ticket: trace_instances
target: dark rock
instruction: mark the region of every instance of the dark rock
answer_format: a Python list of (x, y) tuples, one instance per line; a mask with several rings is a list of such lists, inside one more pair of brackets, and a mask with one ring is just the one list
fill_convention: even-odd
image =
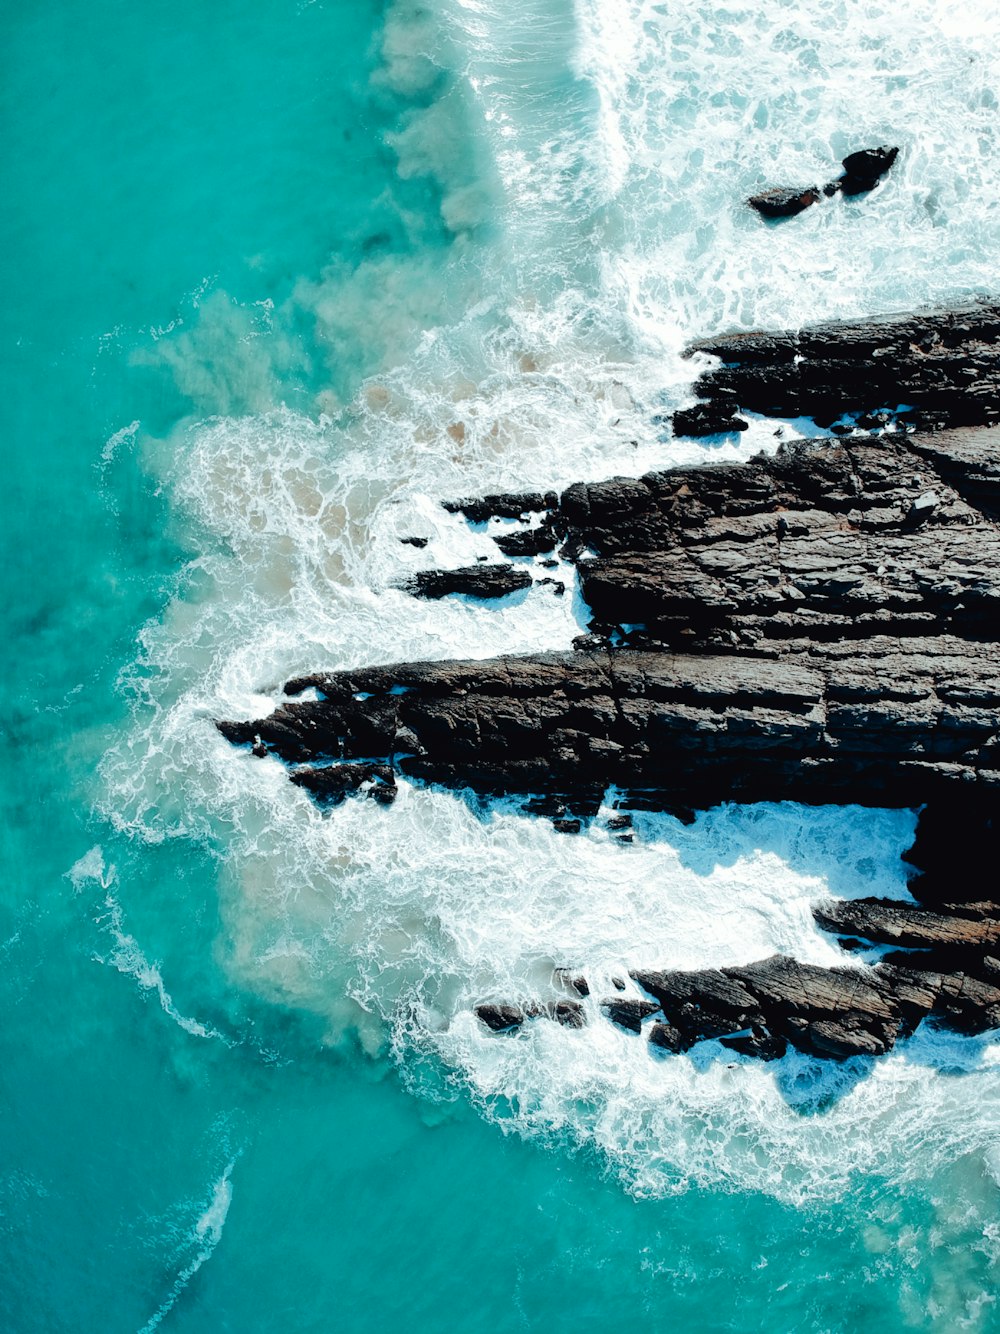
[(810, 1054), (838, 1059), (848, 1059), (855, 1056), (877, 1056), (887, 1053), (894, 1045), (899, 1025), (888, 1023), (873, 1025), (866, 1014), (849, 1014), (835, 1020), (818, 1020), (811, 1023), (793, 1039), (798, 1047)]
[[(335, 801), (360, 788), (388, 801), (399, 771), (416, 780), (528, 798), (527, 808), (573, 830), (596, 815), (609, 787), (632, 809), (688, 812), (724, 801), (793, 800), (923, 808), (910, 860), (921, 872), (910, 886), (920, 906), (873, 899), (820, 905), (817, 919), (847, 941), (895, 946), (892, 958), (872, 968), (817, 969), (780, 956), (735, 969), (636, 973), (664, 1014), (650, 1040), (673, 1051), (715, 1037), (734, 1050), (776, 1056), (784, 1043), (833, 1059), (879, 1054), (927, 1017), (969, 1034), (987, 1031), (1000, 1023), (1000, 915), (988, 899), (1000, 848), (1000, 434), (981, 427), (1000, 418), (1000, 308), (983, 304), (948, 313), (717, 339), (700, 346), (724, 361), (706, 377), (707, 405), (839, 420), (848, 412), (884, 417), (886, 404), (912, 402), (919, 423), (976, 422), (976, 427), (797, 444), (744, 464), (710, 464), (572, 486), (561, 495), (535, 498), (577, 569), (596, 633), (576, 638), (572, 652), (460, 662), (422, 662), (303, 676), (286, 683), (287, 698), (266, 718), (217, 724), (229, 741), (298, 766), (293, 780)], [(514, 577), (526, 588), (528, 572), (490, 564), (467, 571), (424, 572), (429, 579)], [(525, 498), (490, 497), (481, 513), (526, 512)], [(576, 1022), (550, 1004), (514, 1012)]]
[(724, 1036), (719, 1039), (722, 1045), (740, 1054), (768, 1061), (779, 1059), (786, 1054), (788, 1044), (785, 1038), (773, 1035), (767, 1029), (760, 1026), (754, 1026), (749, 1033), (732, 1036)]
[(586, 1016), (582, 1005), (579, 1001), (564, 1000), (553, 1003), (546, 1007), (546, 1013), (562, 1026), (577, 1029), (584, 1027), (586, 1023)]
[(719, 970), (708, 969), (695, 971), (636, 971), (631, 974), (635, 981), (654, 997), (668, 1018), (678, 1013), (688, 1004), (730, 1016), (730, 1031), (749, 1025), (752, 1016), (759, 1010), (759, 1004), (754, 994), (732, 977)]
[(635, 1033), (640, 1033), (642, 1020), (659, 1011), (659, 1006), (654, 1002), (635, 999), (612, 998), (601, 1001), (601, 1009), (613, 1023)]
[(495, 1032), (511, 1031), (520, 1027), (527, 1017), (522, 1007), (514, 1005), (484, 1004), (475, 1007), (475, 1013), (477, 1017)]
[(512, 557), (534, 556), (552, 551), (556, 544), (557, 538), (555, 532), (548, 526), (542, 525), (536, 528), (499, 534), (493, 538), (500, 550), (506, 555)]
[(559, 501), (555, 492), (544, 493), (532, 492), (528, 493), (498, 493), (479, 498), (467, 498), (455, 501), (445, 501), (442, 506), (451, 513), (461, 513), (472, 522), (485, 522), (492, 517), (516, 519), (524, 518), (531, 514), (554, 508)]
[(884, 175), (890, 170), (898, 155), (899, 147), (879, 147), (859, 151), (849, 155), (841, 162), (845, 173), (838, 185), (844, 195), (856, 195), (873, 189)]
[(404, 586), (417, 597), (435, 599), (454, 594), (490, 599), (498, 598), (531, 587), (532, 580), (528, 570), (505, 564), (487, 564), (444, 571), (438, 570), (418, 571)]
[(875, 412), (864, 412), (859, 414), (856, 419), (856, 425), (867, 430), (874, 430), (883, 428), (892, 421), (892, 413), (883, 410)]
[(395, 771), (389, 763), (347, 763), (300, 769), (291, 774), (292, 782), (307, 789), (321, 804), (331, 806), (342, 804), (349, 794), (361, 791), (381, 804), (392, 804), (397, 794)]
[(628, 814), (618, 814), (608, 818), (606, 824), (607, 828), (612, 831), (624, 830), (632, 827), (633, 821), (632, 816)]
[(547, 578), (543, 578), (537, 581), (540, 586), (552, 586), (555, 596), (564, 596), (566, 589), (564, 581)]
[(720, 356), (725, 365), (702, 376), (696, 390), (713, 404), (724, 394), (729, 407), (779, 417), (810, 416), (818, 420), (835, 419), (845, 412), (878, 412), (903, 401), (913, 406), (911, 417), (923, 430), (991, 424), (1000, 420), (1000, 350), (997, 346), (1000, 308), (983, 303), (944, 313), (884, 317), (874, 320), (817, 325), (794, 333), (744, 333), (701, 341), (691, 349)]
[(429, 539), (422, 537), (405, 537), (400, 539), (402, 543), (418, 549), (423, 549), (427, 547)]
[(1000, 946), (1000, 904), (953, 905), (948, 912), (933, 912), (895, 901), (868, 898), (843, 901), (829, 901), (814, 908), (814, 915), (819, 925), (830, 932), (859, 936), (876, 943), (919, 949), (940, 948), (987, 951)]
[(675, 412), (672, 421), (675, 435), (681, 436), (700, 437), (744, 431), (748, 429), (748, 423), (733, 412), (730, 405), (723, 403), (705, 403)]
[(574, 974), (564, 970), (559, 970), (561, 980), (580, 997), (587, 997), (590, 993), (590, 987), (584, 975), (578, 973)]
[(685, 1051), (691, 1044), (684, 1038), (680, 1032), (669, 1024), (657, 1022), (650, 1027), (649, 1040), (652, 1045), (675, 1054)]
[(777, 219), (795, 216), (819, 200), (820, 194), (818, 187), (811, 187), (804, 189), (794, 188), (773, 188), (749, 198), (747, 203), (764, 217), (770, 219)]
[(578, 834), (581, 830), (581, 821), (578, 819), (557, 818), (552, 821), (553, 827), (557, 832), (568, 834)]

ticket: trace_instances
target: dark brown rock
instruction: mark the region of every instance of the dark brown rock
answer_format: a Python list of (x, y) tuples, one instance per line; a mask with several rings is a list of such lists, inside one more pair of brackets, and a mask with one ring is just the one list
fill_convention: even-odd
[[(406, 664), (303, 676), (286, 684), (287, 699), (264, 719), (218, 723), (228, 740), (297, 765), (293, 780), (334, 801), (359, 788), (390, 799), (396, 775), (483, 792), (521, 794), (527, 808), (569, 831), (597, 812), (608, 786), (618, 787), (625, 806), (682, 813), (727, 800), (843, 801), (923, 808), (910, 859), (921, 873), (910, 885), (921, 906), (872, 899), (818, 906), (818, 920), (850, 942), (896, 946), (893, 957), (874, 968), (818, 969), (779, 956), (736, 969), (636, 973), (663, 1013), (650, 1041), (673, 1051), (716, 1037), (733, 1050), (771, 1057), (786, 1044), (833, 1059), (879, 1054), (926, 1017), (971, 1034), (1000, 1023), (1000, 917), (990, 897), (1000, 845), (1000, 434), (977, 427), (937, 431), (939, 423), (1000, 420), (1000, 308), (980, 305), (949, 313), (718, 339), (701, 346), (724, 360), (706, 379), (707, 410), (828, 411), (832, 423), (849, 411), (880, 431), (893, 404), (911, 401), (926, 431), (799, 444), (745, 464), (707, 465), (569, 487), (562, 495), (502, 496), (455, 506), (477, 520), (545, 510), (545, 525), (575, 562), (594, 620), (574, 651), (481, 661)], [(584, 1013), (566, 1001), (476, 1010), (498, 1032), (535, 1015), (575, 1025)], [(527, 571), (487, 564), (465, 571), (425, 571), (427, 579), (503, 579), (509, 570), (527, 587)]]
[(484, 522), (493, 517), (517, 519), (554, 507), (558, 500), (556, 493), (531, 493), (499, 493), (477, 498), (465, 498), (460, 500), (443, 502), (444, 508), (453, 513), (461, 513), (472, 522)]
[(1000, 420), (1000, 306), (982, 303), (944, 312), (884, 317), (876, 320), (824, 324), (789, 333), (754, 332), (726, 335), (696, 343), (691, 350), (719, 356), (725, 364), (701, 377), (696, 390), (711, 404), (724, 397), (732, 412), (741, 410), (781, 417), (811, 416), (836, 420), (841, 414), (894, 410), (901, 402), (912, 406), (905, 419), (926, 430), (992, 424)]
[(950, 949), (961, 948), (986, 952), (991, 948), (1000, 947), (1000, 908), (993, 904), (953, 905), (947, 913), (930, 911), (888, 900), (858, 899), (845, 901), (829, 901), (816, 907), (813, 914), (822, 928), (836, 933), (860, 936), (872, 942), (919, 949), (940, 948)]
[(506, 555), (512, 557), (520, 557), (533, 556), (550, 552), (554, 549), (558, 538), (552, 528), (543, 524), (536, 528), (499, 534), (494, 539), (499, 549)]
[(817, 187), (801, 188), (796, 187), (786, 188), (773, 188), (751, 197), (747, 201), (749, 205), (764, 217), (770, 219), (780, 219), (797, 215), (819, 200), (820, 192)]
[(515, 1005), (484, 1004), (475, 1007), (475, 1015), (494, 1032), (503, 1032), (512, 1031), (520, 1027), (527, 1017), (523, 1008)]
[(676, 1054), (686, 1050), (691, 1045), (677, 1029), (666, 1023), (654, 1023), (650, 1028), (649, 1041), (653, 1046)]
[(733, 412), (732, 406), (723, 402), (712, 402), (695, 405), (691, 408), (677, 411), (673, 416), (672, 421), (674, 433), (679, 436), (700, 437), (738, 432), (742, 432), (748, 429), (747, 421)]

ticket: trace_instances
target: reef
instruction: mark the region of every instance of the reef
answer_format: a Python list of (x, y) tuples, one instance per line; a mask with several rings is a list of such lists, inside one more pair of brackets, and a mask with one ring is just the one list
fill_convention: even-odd
[[(982, 304), (960, 311), (712, 340), (693, 350), (722, 358), (697, 385), (712, 412), (811, 416), (842, 422), (843, 430), (737, 464), (707, 464), (571, 486), (561, 494), (502, 495), (447, 503), (472, 521), (531, 517), (532, 526), (503, 532), (503, 554), (531, 556), (554, 548), (575, 565), (592, 620), (571, 651), (479, 661), (416, 663), (303, 676), (285, 684), (286, 700), (266, 718), (217, 724), (227, 739), (288, 761), (294, 781), (333, 801), (356, 789), (391, 802), (397, 775), (483, 794), (521, 795), (524, 807), (569, 835), (594, 818), (609, 787), (622, 808), (663, 810), (682, 816), (723, 801), (793, 801), (923, 808), (910, 858), (920, 873), (910, 886), (919, 905), (876, 899), (816, 905), (817, 924), (871, 960), (823, 970), (781, 956), (738, 969), (633, 973), (633, 993), (595, 999), (590, 1011), (672, 1053), (711, 1037), (738, 1052), (771, 1059), (790, 1046), (825, 1058), (882, 1054), (927, 1016), (967, 1034), (1000, 1025), (1000, 907), (993, 899), (1000, 839), (1000, 432), (987, 428), (1000, 418), (1000, 310)], [(588, 1009), (555, 995), (547, 1003), (503, 997), (476, 1010), (490, 1030), (514, 1034), (539, 1017), (580, 1026)], [(530, 566), (489, 564), (467, 570), (426, 572), (413, 591), (468, 592), (471, 577), (485, 572), (488, 593), (528, 586)], [(560, 981), (564, 995), (594, 992), (596, 978)], [(633, 838), (627, 814), (613, 817), (613, 835), (625, 845)]]

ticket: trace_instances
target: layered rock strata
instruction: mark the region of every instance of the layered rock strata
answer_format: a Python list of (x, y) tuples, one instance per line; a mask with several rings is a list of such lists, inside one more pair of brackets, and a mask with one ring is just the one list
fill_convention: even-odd
[[(791, 1046), (821, 1056), (878, 1055), (928, 1015), (970, 1034), (1000, 1022), (1000, 910), (994, 903), (1000, 761), (1000, 431), (961, 429), (934, 433), (855, 435), (785, 446), (776, 456), (572, 486), (561, 494), (502, 495), (448, 505), (478, 524), (494, 516), (531, 521), (502, 535), (504, 554), (530, 556), (557, 547), (576, 567), (593, 620), (573, 651), (471, 662), (419, 663), (304, 676), (286, 684), (287, 700), (265, 719), (218, 724), (226, 737), (294, 765), (292, 778), (326, 800), (341, 800), (352, 787), (391, 801), (396, 775), (489, 793), (524, 795), (525, 807), (570, 834), (595, 815), (608, 787), (620, 789), (622, 805), (684, 812), (726, 800), (781, 800), (924, 807), (911, 859), (922, 873), (913, 885), (921, 907), (871, 900), (817, 907), (817, 921), (850, 948), (891, 954), (877, 963), (824, 971), (778, 957), (747, 968), (633, 975), (635, 993), (568, 1002), (595, 989), (595, 979), (562, 980), (550, 1001), (484, 1003), (477, 1013), (494, 1032), (518, 1032), (529, 1019), (547, 1018), (577, 1026), (599, 1015), (671, 1052), (714, 1037), (740, 1052), (771, 1058)], [(1000, 337), (1000, 314), (977, 306), (977, 329), (961, 314), (938, 318), (936, 341), (903, 351), (915, 321), (880, 321), (871, 326), (728, 341), (751, 352), (713, 375), (757, 367), (765, 385), (776, 367), (795, 367), (803, 345), (824, 364), (864, 367), (894, 328), (891, 361), (906, 361), (910, 397), (960, 420), (1000, 417), (989, 319)], [(934, 378), (941, 362), (972, 355), (977, 369), (954, 402)], [(613, 836), (632, 839), (627, 815), (619, 815)], [(845, 373), (840, 403), (858, 402)]]
[(738, 428), (718, 424), (732, 419), (739, 409), (785, 419), (807, 415), (826, 427), (846, 414), (863, 414), (865, 424), (884, 424), (871, 414), (897, 417), (921, 429), (993, 424), (1000, 420), (1000, 306), (979, 302), (952, 311), (885, 317), (877, 320), (825, 324), (786, 333), (756, 332), (736, 334), (700, 341), (690, 351), (719, 357), (723, 364), (704, 373), (695, 390), (704, 401), (693, 418), (689, 409), (674, 418), (678, 434), (705, 435)]

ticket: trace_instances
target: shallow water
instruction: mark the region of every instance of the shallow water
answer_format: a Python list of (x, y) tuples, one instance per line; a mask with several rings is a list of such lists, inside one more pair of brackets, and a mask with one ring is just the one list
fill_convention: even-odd
[[(481, 1032), (469, 1009), (479, 999), (548, 994), (563, 965), (609, 979), (631, 967), (720, 965), (783, 950), (825, 964), (840, 953), (811, 923), (810, 903), (822, 895), (907, 894), (902, 862), (913, 813), (778, 807), (713, 810), (689, 827), (643, 815), (628, 849), (595, 830), (571, 840), (509, 807), (406, 786), (391, 810), (353, 802), (323, 816), (272, 761), (232, 751), (211, 720), (260, 715), (296, 672), (393, 660), (567, 647), (586, 608), (539, 585), (500, 606), (421, 604), (393, 588), (410, 568), (495, 552), (488, 534), (441, 510), (439, 498), (511, 485), (536, 487), (774, 446), (773, 424), (758, 423), (738, 448), (673, 441), (653, 419), (685, 401), (696, 366), (679, 356), (688, 339), (717, 330), (897, 310), (995, 289), (999, 24), (992, 6), (846, 1), (677, 6), (630, 0), (435, 0), (431, 5), (265, 0), (253, 7), (43, 3), (2, 16), (7, 326), (3, 765), (7, 883), (0, 899), (3, 1010), (0, 1313), (11, 1330), (376, 1330), (403, 1319), (418, 1329), (549, 1330), (630, 1318), (702, 1330), (994, 1329), (997, 1274), (1000, 1076), (994, 1044), (925, 1033), (881, 1063), (734, 1062), (713, 1043), (668, 1061), (605, 1022), (572, 1032), (543, 1022), (509, 1043)], [(872, 196), (820, 205), (784, 228), (762, 226), (739, 202), (763, 183), (827, 178), (847, 150), (883, 140), (903, 147), (893, 175)]]

